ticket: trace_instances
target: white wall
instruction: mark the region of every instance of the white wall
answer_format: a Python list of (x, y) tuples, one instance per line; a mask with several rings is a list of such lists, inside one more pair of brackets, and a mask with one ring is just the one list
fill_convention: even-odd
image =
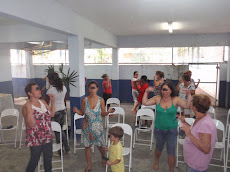
[[(147, 75), (148, 79), (153, 80), (156, 71), (159, 70), (163, 71), (165, 74), (165, 79), (168, 78), (168, 79), (177, 80), (181, 75), (181, 74), (189, 69), (187, 65), (180, 65), (176, 66), (168, 65), (160, 66), (162, 65), (119, 65), (119, 71), (120, 71), (119, 75), (119, 79), (124, 79), (122, 80), (131, 79), (133, 75), (133, 73), (136, 69), (139, 73), (139, 77), (141, 77), (141, 75)], [(85, 76), (90, 79), (102, 79), (101, 76), (106, 73), (107, 74), (113, 79), (113, 72), (112, 65), (85, 65)], [(43, 71), (49, 67), (46, 65), (35, 65), (34, 68), (34, 72), (35, 78), (42, 78), (47, 74)], [(68, 66), (64, 66), (64, 71), (67, 72), (68, 68)], [(55, 66), (55, 70), (58, 71), (59, 66)]]
[(12, 77), (15, 78), (26, 78), (26, 65), (12, 65), (11, 67)]
[(0, 44), (0, 82), (7, 81), (11, 81), (12, 79), (11, 69), (10, 54), (10, 50), (8, 46), (6, 45)]
[(118, 39), (118, 47), (121, 48), (128, 48), (147, 47), (184, 47), (189, 46), (187, 47), (204, 46), (226, 46), (230, 45), (230, 34), (206, 34), (202, 35), (147, 35), (127, 36), (119, 36)]

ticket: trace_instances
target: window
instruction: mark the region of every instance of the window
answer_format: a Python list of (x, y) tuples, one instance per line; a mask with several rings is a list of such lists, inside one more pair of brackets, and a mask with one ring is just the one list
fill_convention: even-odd
[(214, 47), (173, 47), (173, 63), (200, 63), (217, 62), (223, 62), (225, 54), (225, 47), (223, 46), (216, 46)]
[(48, 50), (36, 50), (34, 51), (33, 52), (32, 58), (33, 60), (33, 64), (69, 64), (69, 54), (68, 50), (52, 50), (54, 51)]
[(23, 50), (11, 49), (10, 51), (11, 59), (10, 57), (11, 63), (11, 64), (16, 65), (24, 65), (26, 64), (25, 55), (25, 51)]
[(111, 64), (112, 62), (112, 48), (105, 48), (101, 49), (85, 49), (84, 52), (84, 63), (87, 64), (102, 64), (106, 63)]
[(158, 63), (156, 64), (163, 63), (172, 63), (172, 48), (120, 48), (119, 51), (119, 62), (120, 64), (133, 63), (140, 63), (138, 64), (144, 63), (142, 64), (149, 63)]

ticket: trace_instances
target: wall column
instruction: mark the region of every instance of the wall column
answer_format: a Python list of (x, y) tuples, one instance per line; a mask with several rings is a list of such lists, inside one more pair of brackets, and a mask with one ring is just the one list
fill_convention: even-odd
[(6, 45), (0, 45), (0, 62), (1, 60), (0, 67), (1, 71), (0, 74), (0, 93), (12, 94), (12, 98), (13, 96), (13, 91), (12, 76), (11, 67), (10, 54), (10, 50), (8, 46)]
[(116, 97), (119, 98), (119, 70), (118, 55), (118, 49), (116, 48), (112, 48), (112, 71), (113, 71), (111, 75), (112, 75), (112, 88), (113, 90), (112, 97)]
[[(73, 134), (73, 120), (74, 114), (72, 111), (73, 107), (76, 106), (79, 110), (81, 106), (81, 102), (85, 95), (85, 81), (84, 77), (85, 77), (84, 58), (84, 37), (79, 35), (77, 36), (69, 36), (68, 39), (69, 60), (70, 73), (71, 72), (74, 70), (77, 71), (78, 76), (79, 75), (75, 80), (77, 81), (72, 84), (76, 85), (76, 87), (70, 85), (70, 102), (71, 120), (71, 129)], [(77, 128), (81, 128), (81, 123), (77, 123)]]
[(226, 87), (226, 95), (225, 93), (226, 97), (225, 106), (226, 108), (230, 108), (230, 50), (228, 53), (228, 57), (227, 72)]

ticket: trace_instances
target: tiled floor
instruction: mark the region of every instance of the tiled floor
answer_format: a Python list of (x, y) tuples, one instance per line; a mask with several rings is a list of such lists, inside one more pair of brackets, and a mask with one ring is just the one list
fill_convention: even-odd
[[(17, 144), (17, 149), (13, 149), (13, 145), (0, 145), (0, 172), (21, 172), (25, 171), (30, 156), (28, 147), (23, 146), (21, 150), (18, 149), (19, 144)], [(135, 146), (135, 149), (133, 149), (132, 172), (144, 172), (153, 171), (152, 166), (154, 162), (154, 153), (155, 143), (153, 143), (153, 150), (150, 152), (149, 147), (145, 146)], [(64, 171), (71, 172), (83, 172), (86, 165), (84, 150), (78, 150), (76, 155), (73, 154), (73, 139), (70, 141), (71, 153), (67, 155), (64, 153)], [(92, 154), (93, 172), (103, 172), (106, 170), (102, 166), (99, 150), (95, 148), (95, 153)], [(121, 106), (125, 109), (126, 115), (125, 121), (134, 129), (135, 116), (131, 112), (132, 104), (127, 104), (123, 103)], [(167, 163), (167, 154), (164, 150), (161, 157), (159, 168), (158, 172), (167, 172), (169, 171)], [(221, 120), (225, 125), (227, 114), (227, 109), (221, 108), (216, 108), (217, 119)], [(186, 171), (186, 164), (179, 164), (179, 167), (174, 169), (177, 172), (182, 172)], [(210, 166), (208, 172), (216, 172), (223, 171), (223, 168), (215, 167)], [(220, 151), (215, 151), (214, 156), (219, 158), (220, 154)], [(14, 105), (21, 113), (21, 109), (22, 105)], [(150, 137), (150, 134), (143, 133), (142, 137)], [(10, 138), (11, 134), (10, 133), (5, 136)], [(20, 114), (20, 122), (22, 118)], [(128, 171), (127, 167), (125, 171)], [(180, 146), (180, 151), (182, 148)], [(123, 158), (127, 159), (126, 157)]]

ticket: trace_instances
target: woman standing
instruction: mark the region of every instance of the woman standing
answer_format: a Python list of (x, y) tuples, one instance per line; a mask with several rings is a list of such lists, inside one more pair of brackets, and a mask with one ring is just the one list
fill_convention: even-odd
[(30, 146), (30, 155), (31, 155), (28, 166), (27, 167), (26, 172), (34, 172), (40, 159), (41, 154), (43, 153), (44, 163), (44, 168), (46, 172), (51, 172), (52, 168), (52, 136), (51, 121), (50, 117), (53, 117), (55, 113), (55, 99), (53, 95), (49, 95), (50, 99), (54, 102), (50, 108), (45, 101), (41, 100), (40, 101), (41, 95), (41, 91), (37, 84), (35, 83), (30, 83), (25, 87), (25, 91), (29, 99), (22, 109), (22, 114), (24, 118), (26, 127), (26, 142), (25, 140), (26, 146)]
[(105, 102), (105, 105), (107, 100), (107, 99), (111, 98), (112, 93), (112, 89), (111, 80), (108, 76), (107, 74), (103, 74), (102, 76), (103, 80), (102, 87), (103, 85), (103, 98)]
[(154, 93), (155, 97), (156, 95), (160, 95), (160, 90), (161, 86), (164, 82), (163, 77), (164, 79), (164, 73), (161, 71), (156, 71), (156, 75), (154, 77), (154, 81), (153, 85), (155, 89)]
[(161, 95), (152, 97), (151, 99), (148, 99), (148, 93), (154, 91), (154, 87), (150, 87), (146, 89), (142, 100), (142, 104), (147, 106), (156, 104), (156, 111), (155, 126), (154, 133), (156, 141), (155, 158), (155, 162), (153, 168), (155, 170), (157, 170), (159, 166), (159, 160), (166, 141), (167, 146), (168, 160), (168, 162), (170, 172), (173, 172), (175, 164), (175, 152), (177, 140), (177, 129), (178, 123), (176, 119), (177, 110), (177, 106), (182, 106), (180, 107), (188, 108), (190, 104), (191, 100), (191, 94), (189, 90), (184, 90), (187, 94), (188, 97), (187, 102), (183, 101), (181, 98), (177, 97), (176, 96), (175, 88), (173, 84), (167, 81), (162, 84), (161, 89)]
[[(73, 112), (77, 112), (80, 116), (85, 114), (84, 120), (83, 118), (82, 128), (81, 141), (84, 146), (85, 146), (85, 150), (86, 158), (88, 166), (85, 170), (85, 172), (92, 170), (91, 153), (91, 146), (95, 144), (98, 148), (100, 152), (102, 157), (105, 156), (105, 142), (103, 128), (102, 120), (101, 116), (104, 117), (108, 115), (109, 113), (113, 113), (114, 111), (115, 110), (111, 109), (107, 112), (105, 112), (105, 103), (103, 99), (97, 95), (98, 87), (98, 83), (95, 81), (91, 81), (88, 85), (88, 87), (90, 95), (83, 99), (82, 102), (81, 106), (81, 110), (79, 110), (75, 107), (73, 108)], [(103, 160), (102, 159), (103, 166), (105, 166), (107, 161)]]
[(137, 87), (139, 86), (138, 75), (138, 71), (135, 71), (133, 74), (133, 78), (131, 80), (132, 91), (132, 95), (134, 103), (134, 105), (132, 111), (134, 111), (134, 109), (137, 105), (135, 104), (138, 104), (137, 98), (139, 94), (138, 90), (137, 92)]
[(178, 116), (178, 117), (182, 122), (182, 130), (185, 132), (186, 136), (185, 141), (183, 146), (184, 154), (184, 159), (188, 166), (188, 168), (187, 172), (205, 172), (208, 168), (208, 166), (211, 160), (215, 145), (216, 141), (217, 130), (215, 124), (214, 124), (212, 119), (208, 113), (207, 115), (207, 112), (210, 106), (211, 102), (208, 96), (204, 95), (195, 95), (192, 101), (191, 108), (195, 114), (196, 118), (196, 119), (192, 126), (189, 126), (185, 121), (184, 117), (182, 116)]
[[(66, 105), (65, 107), (66, 101), (66, 96), (67, 90), (62, 81), (59, 77), (58, 74), (54, 72), (55, 73), (49, 73), (48, 76), (49, 82), (51, 86), (48, 90), (47, 92), (48, 96), (49, 94), (53, 94), (55, 97), (55, 103), (56, 109), (54, 119), (54, 121), (58, 122), (60, 124), (61, 128), (63, 127), (65, 119), (65, 116), (67, 119), (66, 112)], [(67, 141), (67, 137), (64, 131), (62, 129), (62, 139), (65, 150), (66, 153), (70, 153), (70, 149)], [(60, 134), (57, 132), (55, 132), (56, 140), (57, 143), (60, 143)], [(59, 154), (60, 156), (60, 152), (59, 150)], [(51, 102), (52, 104), (54, 103), (52, 102)]]

